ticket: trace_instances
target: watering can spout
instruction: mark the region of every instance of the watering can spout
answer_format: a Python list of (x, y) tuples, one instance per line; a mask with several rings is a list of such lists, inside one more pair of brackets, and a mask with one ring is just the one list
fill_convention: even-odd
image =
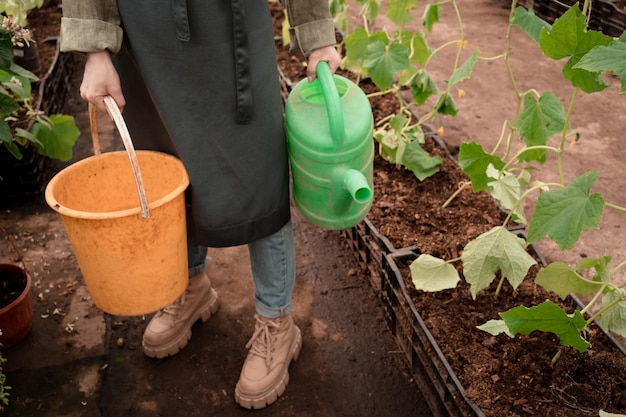
[(372, 198), (372, 191), (367, 179), (361, 172), (355, 169), (348, 169), (343, 174), (341, 180), (343, 188), (348, 192), (356, 204), (363, 205), (369, 203)]

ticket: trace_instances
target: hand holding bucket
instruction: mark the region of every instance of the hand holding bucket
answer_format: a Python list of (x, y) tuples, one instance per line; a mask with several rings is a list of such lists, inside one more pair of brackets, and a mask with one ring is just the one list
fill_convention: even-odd
[(188, 282), (187, 248), (184, 192), (190, 182), (181, 161), (173, 156), (153, 151), (134, 151), (128, 131), (119, 110), (111, 97), (106, 97), (105, 102), (125, 145), (126, 151), (104, 153), (86, 158), (69, 166), (57, 174), (47, 186), (45, 195), (48, 205), (60, 215), (88, 289), (96, 305), (107, 313), (127, 316), (148, 314), (169, 305), (186, 290)]

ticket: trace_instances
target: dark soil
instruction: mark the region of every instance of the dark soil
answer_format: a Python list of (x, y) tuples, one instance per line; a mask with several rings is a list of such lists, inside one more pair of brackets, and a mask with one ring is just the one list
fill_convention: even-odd
[(7, 306), (17, 299), (26, 287), (27, 282), (26, 275), (19, 270), (10, 269), (2, 269), (0, 272), (0, 310)]
[[(475, 328), (491, 319), (499, 319), (498, 313), (519, 305), (533, 306), (547, 299), (559, 303), (557, 298), (533, 284), (536, 267), (532, 269), (525, 281), (515, 290), (505, 285), (499, 296), (494, 296), (495, 287), (481, 292), (474, 302), (471, 298), (468, 285), (462, 283), (455, 289), (432, 294), (415, 290), (410, 279), (409, 262), (401, 266), (403, 278), (415, 305), (466, 390), (466, 396), (480, 407), (487, 417), (516, 416), (536, 416), (567, 417), (596, 415), (599, 409), (616, 413), (626, 413), (626, 358), (600, 329), (592, 326), (586, 337), (593, 349), (583, 354), (569, 348), (562, 348), (554, 334), (536, 332), (527, 337), (510, 338), (504, 335), (496, 337)], [(374, 165), (374, 204), (367, 218), (397, 248), (417, 247), (417, 253), (427, 253), (443, 259), (458, 258), (467, 242), (498, 225), (502, 225), (506, 215), (487, 193), (473, 193), (468, 187), (444, 209), (443, 204), (467, 178), (439, 140), (430, 137), (424, 148), (432, 155), (441, 155), (444, 161), (437, 174), (419, 183), (411, 171), (392, 166), (377, 155)], [(278, 62), (286, 77), (298, 80), (304, 77), (305, 66), (300, 60), (278, 49)], [(376, 97), (371, 99), (375, 122), (398, 108), (394, 98)], [(372, 84), (362, 83), (361, 87), (367, 94), (376, 90)], [(565, 305), (570, 312), (577, 306), (571, 299)], [(561, 356), (553, 367), (550, 362), (558, 352)], [(280, 13), (274, 13), (278, 24), (281, 19)], [(351, 75), (340, 71), (341, 75), (354, 79)], [(530, 250), (536, 256), (536, 247)]]

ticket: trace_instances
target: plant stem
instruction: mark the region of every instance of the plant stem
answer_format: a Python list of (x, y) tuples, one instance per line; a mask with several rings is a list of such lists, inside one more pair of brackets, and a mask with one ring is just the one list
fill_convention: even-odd
[(560, 180), (562, 184), (565, 184), (564, 174), (563, 167), (563, 154), (565, 147), (565, 142), (567, 137), (567, 133), (574, 105), (579, 89), (580, 88), (576, 87), (573, 92), (570, 101), (567, 112), (564, 126), (559, 147), (559, 151), (557, 153), (557, 163), (559, 175)]
[(604, 283), (600, 289), (598, 290), (594, 296), (586, 305), (581, 311), (581, 314), (585, 314), (597, 301), (599, 298), (603, 293), (608, 284), (609, 283)]
[(524, 148), (512, 157), (506, 164), (504, 168), (502, 169), (507, 169), (510, 165), (514, 164), (517, 159), (523, 154), (529, 151), (536, 150), (544, 149), (545, 150), (550, 150), (556, 152), (557, 154), (562, 151), (558, 148), (546, 145), (535, 145), (537, 146), (532, 146), (526, 147)]
[(605, 205), (616, 210), (626, 212), (626, 207), (619, 206), (611, 203), (605, 202)]
[[(611, 277), (612, 276), (620, 269), (625, 266), (626, 266), (626, 260), (624, 260), (616, 267), (615, 267), (611, 273)], [(625, 284), (626, 286), (626, 283)]]
[(595, 319), (599, 317), (615, 305), (625, 300), (626, 299), (625, 297), (621, 297), (600, 308), (600, 309), (587, 320), (587, 324), (588, 324), (592, 323)]
[(442, 208), (446, 208), (466, 187), (470, 185), (471, 185), (471, 181), (467, 181), (460, 184), (457, 190), (446, 200), (442, 206)]
[(494, 298), (496, 298), (498, 297), (505, 280), (505, 276), (501, 276), (494, 294)]

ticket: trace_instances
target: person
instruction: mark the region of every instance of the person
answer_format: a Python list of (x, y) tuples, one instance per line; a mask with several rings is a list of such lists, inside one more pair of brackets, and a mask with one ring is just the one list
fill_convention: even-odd
[[(278, 70), (275, 56), (273, 27), (267, 0), (64, 0), (61, 32), (61, 51), (87, 54), (80, 92), (82, 98), (106, 113), (102, 97), (110, 95), (122, 111), (136, 148), (172, 153), (182, 160), (191, 180), (186, 192), (188, 233), (189, 283), (186, 292), (171, 305), (156, 313), (145, 328), (142, 344), (146, 356), (160, 358), (176, 354), (188, 343), (194, 321), (206, 321), (218, 308), (218, 297), (206, 274), (207, 248), (248, 244), (254, 286), (255, 328), (235, 390), (235, 400), (241, 407), (259, 409), (274, 402), (284, 391), (289, 380), (288, 367), (299, 354), (303, 339), (289, 312), (295, 280), (295, 250), (289, 203), (289, 171)], [(314, 80), (317, 62), (327, 61), (333, 73), (341, 63), (335, 46), (335, 31), (327, 0), (284, 0), (290, 24), (290, 50), (308, 58), (307, 78)]]

